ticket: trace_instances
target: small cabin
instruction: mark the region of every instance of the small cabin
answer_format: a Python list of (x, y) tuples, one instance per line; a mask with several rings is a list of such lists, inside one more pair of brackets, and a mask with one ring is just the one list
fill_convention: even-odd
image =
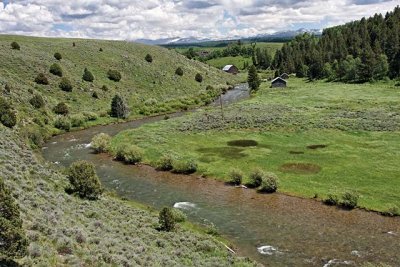
[(222, 70), (228, 73), (235, 74), (236, 74), (240, 71), (239, 70), (236, 66), (232, 65), (226, 65)]
[(281, 78), (282, 77), (278, 77), (274, 79), (273, 79), (271, 83), (271, 88), (286, 87), (287, 85), (287, 81)]
[(286, 73), (282, 73), (284, 74), (280, 75), (280, 79), (281, 78), (285, 80), (289, 79), (289, 75)]

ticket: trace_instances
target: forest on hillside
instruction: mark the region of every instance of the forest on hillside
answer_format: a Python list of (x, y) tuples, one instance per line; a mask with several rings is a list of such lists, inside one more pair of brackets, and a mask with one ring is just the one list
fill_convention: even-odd
[(382, 14), (376, 14), (372, 17), (351, 22), (343, 25), (325, 29), (320, 38), (309, 34), (300, 35), (290, 42), (285, 44), (275, 55), (272, 65), (273, 69), (277, 70), (277, 74), (285, 72), (288, 73), (295, 73), (299, 77), (307, 77), (311, 80), (325, 78), (331, 81), (356, 82), (365, 82), (384, 79), (386, 77), (393, 79), (400, 77), (400, 8), (398, 5), (392, 12), (388, 12), (384, 17)]

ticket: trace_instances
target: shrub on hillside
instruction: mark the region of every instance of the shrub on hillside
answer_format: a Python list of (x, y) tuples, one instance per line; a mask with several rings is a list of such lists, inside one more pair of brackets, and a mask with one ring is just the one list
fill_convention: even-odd
[(58, 52), (57, 51), (54, 55), (54, 58), (57, 60), (61, 60), (62, 59), (62, 55)]
[(103, 52), (103, 48), (99, 48), (99, 52)]
[(137, 146), (135, 145), (127, 145), (129, 146), (124, 145), (117, 148), (115, 155), (117, 160), (122, 161), (129, 164), (135, 164), (141, 162), (141, 161), (143, 157), (143, 150)]
[(119, 95), (115, 95), (112, 100), (111, 105), (111, 111), (110, 115), (113, 117), (120, 118), (127, 118), (129, 113), (128, 108), (124, 101)]
[(162, 171), (171, 171), (173, 168), (173, 164), (174, 158), (169, 154), (164, 154), (156, 163), (156, 169)]
[(120, 72), (116, 70), (110, 70), (112, 69), (108, 70), (107, 75), (109, 79), (116, 82), (120, 81), (122, 77)]
[(84, 199), (95, 200), (99, 198), (103, 191), (100, 181), (95, 171), (95, 168), (93, 164), (85, 161), (79, 161), (73, 163), (69, 168), (67, 172), (67, 178), (69, 179), (70, 185), (65, 189), (69, 193), (73, 193)]
[(49, 71), (54, 75), (61, 77), (63, 76), (63, 72), (61, 66), (59, 64), (55, 63), (53, 64), (52, 64)]
[(92, 98), (98, 99), (99, 97), (97, 92), (95, 90), (92, 94)]
[(262, 182), (264, 176), (265, 176), (264, 172), (260, 169), (256, 168), (258, 169), (253, 170), (250, 175), (249, 177), (249, 181), (248, 185), (255, 188), (260, 186)]
[(53, 109), (54, 113), (61, 115), (65, 115), (64, 116), (69, 114), (69, 109), (67, 105), (63, 102), (61, 102), (57, 104)]
[(85, 81), (89, 82), (93, 82), (94, 78), (93, 74), (86, 68), (85, 67), (84, 72), (82, 78)]
[(150, 63), (154, 60), (153, 59), (151, 55), (149, 54), (148, 53), (145, 57), (145, 60)]
[(175, 221), (179, 223), (184, 222), (186, 221), (187, 217), (181, 210), (174, 208), (172, 208), (173, 218), (174, 216)]
[(107, 92), (109, 90), (107, 86), (105, 85), (104, 84), (101, 88), (102, 91)]
[(183, 76), (184, 73), (181, 67), (178, 67), (175, 72), (175, 74), (179, 76)]
[(108, 151), (110, 146), (111, 138), (108, 134), (102, 133), (95, 135), (92, 139), (91, 144), (91, 148), (97, 153), (103, 153)]
[(172, 208), (168, 207), (164, 207), (160, 212), (159, 214), (159, 218), (160, 230), (165, 231), (172, 231), (175, 229), (176, 221)]
[(228, 175), (229, 179), (229, 183), (233, 185), (240, 185), (242, 182), (243, 177), (243, 173), (240, 170), (236, 169), (232, 169), (229, 173)]
[(195, 80), (200, 83), (203, 81), (203, 78), (201, 74), (199, 73), (198, 72), (195, 76)]
[(2, 113), (1, 114), (0, 120), (3, 125), (10, 128), (14, 127), (16, 125), (17, 121), (16, 113), (10, 109), (9, 109)]
[(59, 84), (59, 88), (64, 91), (67, 92), (71, 92), (73, 88), (73, 87), (69, 79), (65, 77), (63, 78), (62, 78)]
[(96, 113), (92, 112), (83, 112), (84, 117), (85, 115), (85, 120), (88, 121), (96, 121), (98, 119), (98, 115)]
[(71, 122), (68, 117), (64, 116), (59, 116), (55, 119), (54, 123), (54, 127), (61, 130), (69, 131), (71, 128)]
[(35, 79), (35, 81), (37, 84), (48, 85), (49, 83), (49, 82), (47, 78), (44, 73), (39, 73)]
[(263, 178), (261, 184), (260, 189), (259, 187), (259, 192), (268, 193), (273, 193), (277, 191), (278, 187), (278, 179), (276, 175), (272, 173), (266, 173)]
[(30, 142), (32, 148), (34, 149), (42, 147), (44, 143), (44, 139), (42, 134), (39, 130), (35, 129), (29, 129), (26, 134), (27, 137)]
[(28, 242), (26, 238), (24, 230), (22, 226), (22, 221), (20, 217), (20, 213), (18, 204), (16, 203), (11, 194), (11, 193), (4, 183), (3, 179), (0, 177), (0, 204), (1, 202), (0, 211), (0, 238), (1, 242), (0, 247), (0, 265), (9, 266), (7, 265), (13, 266), (11, 264), (13, 260), (25, 256), (27, 252)]
[(11, 48), (14, 50), (20, 50), (20, 45), (16, 42), (15, 41), (11, 43)]
[(8, 93), (11, 93), (12, 87), (10, 83), (6, 83), (5, 87), (5, 91)]
[(33, 96), (30, 100), (31, 101), (29, 101), (32, 106), (37, 109), (44, 107), (45, 103), (43, 97), (41, 95), (37, 94)]
[(174, 160), (173, 165), (173, 170), (171, 170), (175, 173), (182, 174), (191, 174), (196, 172), (197, 170), (197, 163), (192, 160)]
[(350, 192), (345, 192), (342, 196), (342, 198), (340, 202), (340, 206), (347, 209), (352, 209), (356, 207), (358, 203), (358, 199), (359, 197), (356, 193)]

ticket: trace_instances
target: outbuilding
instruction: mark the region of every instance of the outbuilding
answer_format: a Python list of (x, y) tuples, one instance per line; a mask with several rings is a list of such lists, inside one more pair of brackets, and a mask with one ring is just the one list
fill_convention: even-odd
[(222, 70), (228, 73), (235, 74), (236, 74), (240, 71), (239, 70), (236, 66), (232, 65), (226, 65)]
[(276, 78), (273, 80), (272, 80), (271, 84), (271, 88), (284, 87), (288, 86), (287, 85), (287, 81), (281, 78), (282, 77), (278, 77)]

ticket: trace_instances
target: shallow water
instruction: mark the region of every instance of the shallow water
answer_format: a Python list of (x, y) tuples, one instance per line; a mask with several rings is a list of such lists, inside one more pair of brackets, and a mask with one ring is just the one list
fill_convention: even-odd
[[(396, 266), (400, 266), (400, 218), (388, 218), (372, 213), (359, 210), (348, 211), (326, 206), (316, 201), (277, 194), (267, 195), (257, 193), (253, 190), (234, 187), (209, 179), (158, 172), (147, 166), (136, 167), (127, 165), (114, 161), (107, 155), (92, 154), (88, 144), (95, 134), (103, 132), (113, 135), (122, 130), (135, 127), (162, 119), (162, 116), (116, 125), (95, 127), (84, 131), (70, 133), (52, 138), (43, 151), (43, 155), (47, 160), (67, 166), (74, 161), (83, 159), (93, 162), (104, 185), (123, 196), (156, 208), (167, 206), (175, 206), (185, 212), (190, 220), (202, 224), (209, 225), (213, 224), (222, 234), (230, 239), (235, 249), (242, 255), (248, 256), (269, 266), (355, 266), (367, 261), (378, 263), (383, 262)], [(237, 88), (223, 96), (223, 103), (228, 104), (249, 95), (244, 89)], [(182, 115), (178, 113), (173, 116)]]

